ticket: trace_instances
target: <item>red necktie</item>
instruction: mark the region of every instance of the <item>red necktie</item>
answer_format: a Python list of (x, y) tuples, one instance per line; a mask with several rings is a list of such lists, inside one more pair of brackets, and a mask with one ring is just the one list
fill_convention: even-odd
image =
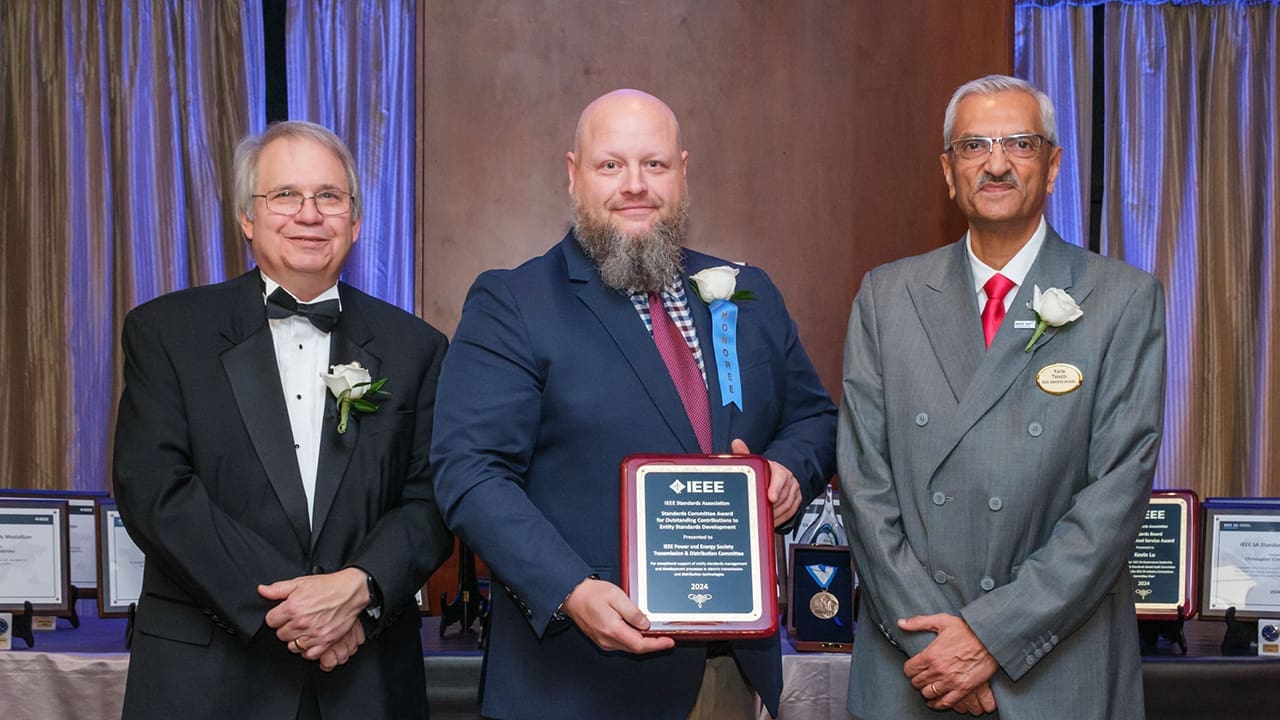
[(1006, 313), (1004, 302), (1005, 297), (1014, 286), (1014, 282), (1001, 274), (996, 273), (983, 286), (987, 299), (981, 318), (986, 346), (989, 347), (999, 328)]
[(660, 296), (656, 293), (649, 293), (649, 308), (654, 340), (678, 392), (696, 436), (701, 450), (704, 454), (711, 452), (711, 425), (707, 390), (692, 353), (682, 333), (668, 315)]

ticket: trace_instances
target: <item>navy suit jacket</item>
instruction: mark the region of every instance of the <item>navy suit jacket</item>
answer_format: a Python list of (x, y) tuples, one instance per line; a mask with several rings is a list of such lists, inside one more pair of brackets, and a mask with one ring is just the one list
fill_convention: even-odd
[[(685, 718), (693, 705), (703, 674), (706, 644), (682, 643), (670, 652), (643, 656), (601, 651), (571, 623), (553, 622), (553, 614), (571, 590), (589, 574), (618, 584), (620, 556), (619, 463), (631, 453), (700, 453), (696, 438), (673, 383), (651, 337), (628, 297), (606, 286), (572, 233), (547, 253), (515, 269), (482, 273), (470, 291), (441, 378), (432, 456), (438, 496), (447, 524), (478, 552), (493, 570), (492, 620), (482, 688), (484, 715), (498, 718), (537, 717)], [(738, 339), (744, 409), (723, 406), (714, 365), (707, 366), (714, 452), (728, 452), (732, 438), (742, 438), (751, 450), (781, 464), (797, 475), (806, 503), (824, 487), (834, 468), (835, 411), (802, 346), (779, 292), (761, 269), (742, 266), (737, 288), (754, 292), (756, 300), (739, 302)], [(775, 714), (782, 682), (778, 638), (735, 643), (735, 654), (749, 682)], [(689, 303), (705, 359), (713, 357), (709, 308), (690, 289)], [(685, 251), (688, 273), (726, 262), (700, 253)]]
[[(311, 527), (257, 270), (230, 281), (169, 294), (132, 310), (124, 324), (125, 387), (118, 414), (114, 460), (115, 491), (126, 529), (147, 556), (124, 703), (124, 718), (293, 718), (305, 685), (312, 682), (323, 714), (336, 717), (425, 718), (426, 703), (418, 613), (412, 595), (453, 549), (433, 496), (428, 458), (436, 381), (447, 344), (443, 335), (416, 317), (340, 283), (343, 313), (331, 336), (331, 363), (358, 361), (376, 378), (387, 377), (390, 396), (372, 414), (353, 413), (346, 434), (337, 434), (337, 403), (327, 397)], [(384, 612), (376, 623), (363, 616), (368, 640), (347, 663), (328, 674), (287, 650), (264, 620), (275, 603), (257, 595), (257, 584), (358, 566), (374, 577), (384, 596)]]

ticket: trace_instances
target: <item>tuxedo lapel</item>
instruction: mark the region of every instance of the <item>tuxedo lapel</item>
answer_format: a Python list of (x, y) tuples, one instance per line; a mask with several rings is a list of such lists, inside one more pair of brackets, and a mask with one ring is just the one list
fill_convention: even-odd
[(589, 259), (581, 249), (571, 232), (562, 242), (570, 284), (577, 287), (578, 298), (595, 316), (609, 335), (626, 361), (638, 377), (643, 388), (686, 453), (701, 453), (700, 448), (687, 414), (673, 382), (652, 337), (648, 332), (628, 297), (605, 285)]
[(961, 240), (948, 248), (940, 262), (936, 264), (932, 272), (907, 280), (907, 289), (931, 346), (956, 401), (960, 401), (969, 386), (985, 352), (975, 290), (965, 246)]
[[(361, 412), (351, 411), (346, 433), (338, 433), (339, 412), (336, 399), (331, 392), (326, 392), (325, 415), (321, 430), (321, 444), (317, 473), (313, 514), (312, 546), (317, 541), (332, 507), (333, 500), (344, 476), (360, 434)], [(379, 378), (380, 360), (365, 347), (372, 338), (372, 333), (360, 304), (354, 300), (345, 285), (339, 285), (342, 302), (341, 318), (330, 334), (330, 365), (358, 362), (369, 371), (372, 381)], [(389, 384), (394, 381), (389, 379), (388, 392), (395, 391)]]
[(258, 273), (252, 272), (243, 276), (237, 290), (237, 305), (223, 334), (233, 345), (220, 356), (243, 421), (254, 448), (279, 501), (302, 548), (309, 548), (311, 532), (308, 520), (307, 503), (297, 463), (292, 434), (275, 356), (272, 335), (266, 320), (265, 308)]
[(1036, 321), (1036, 314), (1027, 306), (1033, 295), (1033, 288), (1038, 285), (1042, 290), (1054, 287), (1070, 292), (1078, 303), (1082, 303), (1092, 289), (1076, 283), (1081, 270), (1079, 258), (1072, 255), (1078, 251), (1069, 246), (1050, 230), (1042, 248), (1017, 294), (999, 330), (961, 399), (952, 423), (946, 429), (938, 445), (934, 446), (936, 456), (928, 459), (932, 473), (978, 421), (1000, 400), (1045, 346), (1051, 343), (1057, 334), (1070, 328), (1047, 329), (1028, 352), (1025, 347), (1034, 330), (1014, 328), (1017, 322), (1029, 323)]

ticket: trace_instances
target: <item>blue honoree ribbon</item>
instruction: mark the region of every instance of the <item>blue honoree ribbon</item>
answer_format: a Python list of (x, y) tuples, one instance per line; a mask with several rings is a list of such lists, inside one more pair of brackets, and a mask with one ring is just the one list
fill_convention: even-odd
[(719, 299), (709, 304), (713, 325), (715, 361), (723, 406), (727, 406), (731, 403), (737, 406), (739, 410), (743, 409), (740, 374), (736, 341), (736, 329), (738, 313), (738, 306), (729, 300)]

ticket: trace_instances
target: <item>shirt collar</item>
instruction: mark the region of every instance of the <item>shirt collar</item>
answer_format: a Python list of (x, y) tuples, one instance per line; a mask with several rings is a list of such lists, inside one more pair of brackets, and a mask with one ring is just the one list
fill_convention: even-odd
[[(339, 308), (341, 311), (341, 300), (337, 283), (306, 303), (314, 303), (326, 300), (335, 299), (339, 301)], [(269, 296), (278, 288), (283, 287), (259, 269), (262, 278), (264, 283), (264, 303)], [(295, 301), (302, 302), (286, 288), (284, 288), (285, 292), (289, 294)]]
[[(659, 296), (673, 299), (678, 302), (683, 296), (683, 283), (680, 275), (675, 275), (672, 280), (659, 291)], [(630, 294), (631, 299), (639, 298), (644, 299), (647, 303), (648, 291), (639, 291)]]
[(987, 281), (998, 272), (1013, 282), (1017, 288), (1021, 287), (1042, 246), (1047, 233), (1047, 225), (1042, 215), (1038, 226), (1030, 238), (1005, 266), (998, 270), (990, 267), (980, 260), (973, 251), (969, 233), (965, 234), (965, 246), (970, 262), (976, 293), (981, 293)]

